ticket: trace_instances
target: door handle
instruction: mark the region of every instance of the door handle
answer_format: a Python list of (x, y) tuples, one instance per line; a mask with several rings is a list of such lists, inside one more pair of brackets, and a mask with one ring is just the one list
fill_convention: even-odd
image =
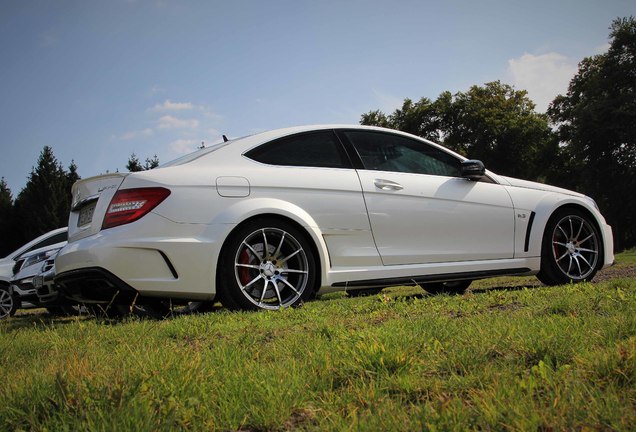
[(382, 190), (389, 191), (393, 190), (394, 191), (402, 190), (403, 186), (398, 183), (389, 180), (381, 179), (376, 179), (375, 178), (374, 183), (376, 187)]

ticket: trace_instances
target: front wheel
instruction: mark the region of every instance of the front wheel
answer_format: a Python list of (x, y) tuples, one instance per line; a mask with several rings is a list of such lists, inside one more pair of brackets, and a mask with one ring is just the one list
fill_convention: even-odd
[(14, 315), (17, 309), (17, 303), (16, 299), (12, 296), (7, 288), (3, 286), (0, 286), (0, 320)]
[(242, 227), (232, 235), (221, 256), (218, 269), (221, 301), (224, 306), (231, 309), (266, 310), (274, 310), (298, 305), (313, 298), (317, 276), (317, 266), (311, 246), (304, 234), (290, 224), (276, 219), (256, 219)]
[(556, 212), (549, 220), (542, 240), (541, 269), (537, 276), (540, 281), (547, 285), (556, 285), (574, 282), (589, 281), (594, 277), (598, 269), (599, 260), (602, 253), (601, 239), (595, 224), (590, 216), (577, 209), (564, 209)]

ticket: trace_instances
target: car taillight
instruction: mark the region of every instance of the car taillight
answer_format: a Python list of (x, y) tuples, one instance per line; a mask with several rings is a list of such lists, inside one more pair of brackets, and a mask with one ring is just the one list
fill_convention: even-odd
[(142, 188), (118, 190), (113, 197), (109, 205), (102, 225), (102, 229), (106, 229), (136, 221), (148, 213), (170, 195), (170, 190), (159, 187), (153, 187), (151, 188)]

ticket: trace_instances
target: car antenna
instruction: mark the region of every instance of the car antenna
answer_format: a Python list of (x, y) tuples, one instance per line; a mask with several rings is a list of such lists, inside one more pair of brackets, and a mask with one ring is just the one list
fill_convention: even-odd
[(223, 136), (222, 134), (223, 140), (224, 142), (228, 142), (229, 141), (227, 137), (225, 137), (227, 136), (223, 134)]

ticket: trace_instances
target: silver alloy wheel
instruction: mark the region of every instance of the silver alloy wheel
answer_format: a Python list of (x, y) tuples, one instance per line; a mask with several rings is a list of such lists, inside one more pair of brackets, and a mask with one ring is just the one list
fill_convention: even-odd
[(561, 272), (570, 279), (575, 281), (584, 280), (594, 272), (598, 263), (599, 247), (599, 241), (595, 230), (587, 220), (577, 215), (568, 215), (560, 220), (556, 225), (552, 234), (552, 251), (554, 259)]
[(11, 315), (14, 305), (14, 300), (7, 290), (3, 289), (0, 289), (0, 319), (3, 319)]
[(296, 238), (282, 229), (270, 227), (258, 229), (250, 234), (241, 242), (234, 259), (234, 271), (237, 283), (243, 295), (252, 303), (260, 308), (274, 310), (293, 305), (302, 295), (307, 288), (309, 265), (306, 252)]

